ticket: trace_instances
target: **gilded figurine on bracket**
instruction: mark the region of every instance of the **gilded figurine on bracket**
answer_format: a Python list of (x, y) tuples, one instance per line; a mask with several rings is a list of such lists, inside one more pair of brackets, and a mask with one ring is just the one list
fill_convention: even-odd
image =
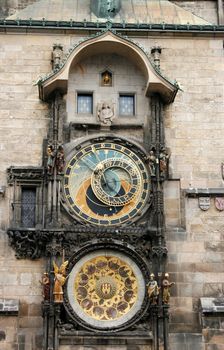
[(59, 146), (57, 152), (56, 156), (56, 160), (55, 162), (56, 164), (57, 174), (63, 174), (64, 170), (65, 163), (64, 150), (62, 146)]
[(170, 154), (167, 149), (163, 148), (164, 149), (161, 149), (159, 156), (159, 162), (160, 174), (164, 177), (168, 176), (168, 169)]
[(68, 263), (68, 261), (63, 262), (59, 268), (53, 260), (54, 272), (55, 277), (54, 280), (54, 286), (53, 291), (54, 299), (55, 303), (62, 303), (63, 301), (63, 285), (65, 284), (66, 278), (66, 270)]
[(153, 305), (157, 305), (158, 301), (158, 299), (160, 291), (160, 286), (159, 288), (156, 279), (155, 281), (155, 276), (152, 272), (150, 275), (150, 280), (147, 285), (148, 289), (148, 295), (150, 300), (150, 304)]
[(163, 304), (169, 304), (170, 296), (170, 288), (174, 285), (176, 284), (173, 282), (169, 282), (169, 274), (167, 273), (165, 273), (165, 276), (162, 282), (162, 296)]
[(50, 281), (49, 274), (45, 272), (42, 277), (42, 278), (40, 282), (42, 286), (42, 294), (44, 301), (50, 301)]

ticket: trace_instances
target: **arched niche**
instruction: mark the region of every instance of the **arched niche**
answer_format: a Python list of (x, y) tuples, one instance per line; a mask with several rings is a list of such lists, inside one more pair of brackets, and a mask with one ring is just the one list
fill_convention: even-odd
[(53, 91), (57, 89), (63, 93), (67, 93), (69, 74), (70, 70), (79, 62), (94, 54), (106, 54), (117, 53), (120, 55), (125, 57), (136, 65), (137, 65), (144, 75), (147, 82), (145, 92), (145, 96), (149, 96), (156, 93), (160, 94), (165, 103), (172, 103), (178, 90), (178, 87), (162, 76), (160, 72), (154, 68), (144, 50), (135, 43), (129, 40), (111, 32), (112, 31), (107, 31), (107, 32), (86, 40), (82, 42), (73, 49), (67, 60), (60, 70), (44, 79), (39, 82), (39, 88), (40, 98), (43, 100), (47, 100)]

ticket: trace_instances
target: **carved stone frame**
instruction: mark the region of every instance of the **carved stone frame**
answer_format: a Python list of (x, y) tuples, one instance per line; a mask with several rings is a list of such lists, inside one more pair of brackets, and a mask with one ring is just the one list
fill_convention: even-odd
[(11, 205), (12, 209), (11, 224), (10, 226), (18, 229), (21, 225), (21, 204), (22, 188), (36, 188), (36, 201), (35, 206), (36, 204), (35, 219), (35, 227), (43, 227), (44, 213), (43, 215), (44, 197), (43, 191), (44, 177), (44, 168), (26, 167), (11, 167), (7, 170), (8, 178), (8, 183), (11, 188), (12, 200)]

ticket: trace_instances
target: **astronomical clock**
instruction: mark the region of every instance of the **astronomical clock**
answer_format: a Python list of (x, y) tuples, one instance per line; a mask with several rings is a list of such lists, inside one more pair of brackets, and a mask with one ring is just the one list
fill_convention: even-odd
[[(8, 180), (14, 197), (12, 226), (8, 231), (10, 243), (16, 251), (17, 257), (34, 259), (45, 257), (45, 269), (42, 280), (43, 308), (43, 350), (61, 350), (60, 345), (77, 350), (82, 346), (97, 337), (97, 349), (106, 344), (120, 346), (132, 344), (134, 333), (137, 347), (141, 350), (149, 345), (151, 350), (159, 348), (158, 334), (163, 330), (164, 344), (167, 344), (167, 329), (168, 319), (165, 307), (162, 301), (162, 279), (167, 251), (165, 241), (165, 231), (163, 201), (163, 183), (168, 175), (168, 152), (165, 146), (163, 104), (172, 102), (177, 92), (178, 87), (163, 77), (150, 61), (146, 50), (131, 40), (97, 22), (98, 27), (96, 33), (79, 41), (64, 56), (62, 44), (54, 44), (52, 55), (53, 70), (44, 78), (38, 79), (39, 97), (49, 105), (49, 128), (43, 143), (43, 163), (41, 167), (11, 167), (8, 171)], [(121, 10), (121, 1), (91, 1), (91, 9), (96, 16), (107, 13), (109, 18)], [(154, 46), (152, 54), (156, 51), (155, 66), (162, 49)], [(107, 20), (104, 25), (108, 26), (112, 23)]]
[[(72, 216), (80, 222), (98, 226), (113, 226), (128, 225), (135, 221), (145, 213), (148, 207), (150, 191), (150, 181), (149, 170), (144, 159), (135, 151), (117, 142), (112, 138), (102, 142), (92, 142), (82, 145), (74, 152), (69, 157), (65, 170), (63, 191), (65, 207)], [(139, 150), (137, 152), (143, 154), (143, 152)]]
[(129, 234), (133, 235), (133, 224), (143, 218), (150, 206), (151, 182), (150, 171), (146, 154), (143, 148), (123, 138), (115, 138), (106, 136), (98, 138), (89, 138), (69, 148), (67, 152), (67, 159), (62, 187), (63, 197), (63, 205), (70, 217), (81, 225), (87, 226), (91, 231), (94, 227), (98, 238), (87, 243), (86, 248), (76, 252), (71, 259), (71, 266), (65, 289), (65, 307), (70, 317), (80, 325), (90, 330), (99, 330), (103, 332), (112, 332), (126, 328), (140, 319), (148, 304), (148, 299), (146, 293), (146, 284), (148, 276), (148, 268), (146, 262), (135, 250), (132, 246), (123, 246), (124, 233), (118, 236), (117, 232), (123, 228), (129, 228)]

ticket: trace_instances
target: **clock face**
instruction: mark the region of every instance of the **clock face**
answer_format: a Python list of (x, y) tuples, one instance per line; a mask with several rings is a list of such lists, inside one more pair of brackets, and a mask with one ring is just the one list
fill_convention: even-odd
[(69, 273), (67, 285), (67, 293), (66, 304), (69, 303), (72, 309), (72, 315), (80, 321), (85, 322), (87, 326), (102, 329), (100, 330), (111, 328), (119, 328), (129, 321), (131, 321), (140, 310), (143, 304), (145, 296), (145, 279), (140, 269), (133, 259), (123, 253), (105, 249), (102, 251), (98, 250), (84, 256), (77, 262)]
[(118, 225), (131, 222), (143, 213), (147, 203), (150, 189), (150, 184), (148, 171), (142, 160), (131, 150), (119, 144), (110, 142), (91, 144), (83, 147), (70, 159), (65, 170), (64, 183), (64, 196), (69, 212), (81, 221), (85, 221), (95, 225)]

